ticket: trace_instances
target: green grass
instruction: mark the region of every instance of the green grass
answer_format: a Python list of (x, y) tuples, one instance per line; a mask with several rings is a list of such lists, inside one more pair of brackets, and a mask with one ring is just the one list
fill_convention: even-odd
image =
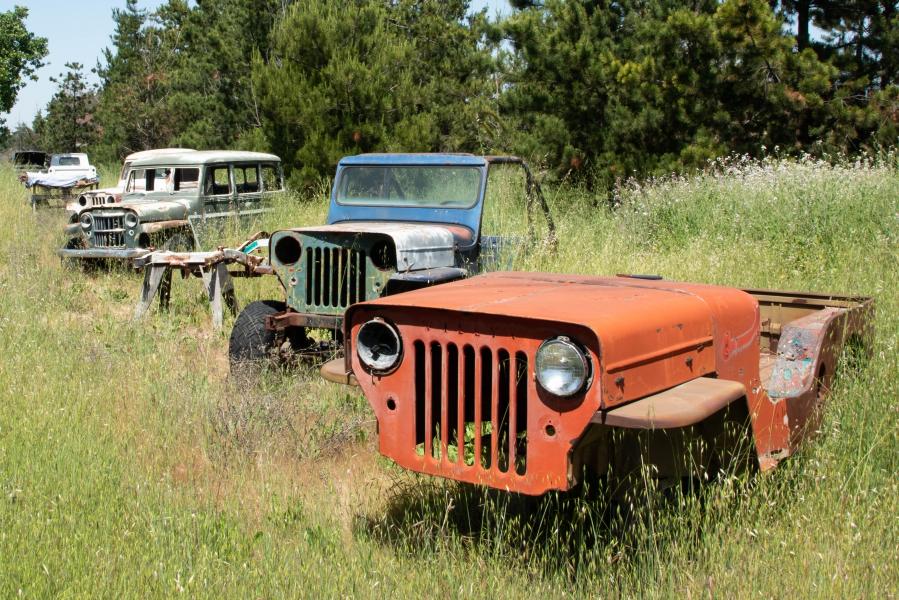
[[(551, 495), (541, 500), (526, 500), (409, 474), (378, 458), (371, 411), (354, 391), (326, 384), (313, 373), (271, 374), (256, 386), (227, 378), (227, 332), (214, 333), (199, 282), (175, 278), (171, 312), (129, 322), (141, 280), (126, 270), (83, 272), (60, 264), (53, 251), (62, 243), (62, 212), (31, 213), (9, 167), (0, 168), (0, 508), (0, 597), (144, 597), (186, 594), (205, 597), (356, 596), (381, 597), (511, 596), (664, 597), (895, 597), (899, 591), (899, 403), (899, 174), (895, 155), (872, 161), (840, 164), (727, 161), (704, 175), (622, 186), (615, 211), (579, 189), (546, 190), (560, 226), (557, 253), (539, 245), (530, 255), (512, 257), (516, 267), (582, 273), (660, 273), (667, 277), (732, 285), (869, 294), (877, 298), (875, 354), (866, 368), (836, 381), (819, 438), (772, 473), (750, 479), (726, 478), (697, 493), (662, 502), (652, 494), (620, 518), (591, 496)], [(324, 195), (308, 200), (287, 199), (259, 227), (318, 224), (325, 218)], [(237, 281), (239, 300), (280, 297), (274, 280)]]

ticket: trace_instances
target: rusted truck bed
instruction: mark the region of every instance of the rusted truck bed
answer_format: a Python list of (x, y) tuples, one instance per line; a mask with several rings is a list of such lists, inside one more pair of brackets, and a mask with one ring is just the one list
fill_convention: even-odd
[(824, 324), (833, 323), (835, 329), (844, 330), (839, 338), (833, 341), (840, 343), (851, 342), (851, 338), (867, 333), (863, 330), (869, 328), (873, 301), (868, 297), (753, 289), (745, 289), (758, 301), (760, 310), (760, 372), (762, 382), (769, 383), (777, 359), (779, 344), (785, 333), (794, 347), (797, 335), (809, 335), (801, 332), (824, 331)]
[[(870, 344), (862, 344), (860, 340), (869, 339), (872, 333), (873, 301), (870, 297), (748, 289), (744, 290), (758, 300), (760, 312), (760, 380), (772, 402), (785, 401), (790, 427), (790, 447), (794, 449), (804, 435), (817, 429), (822, 411), (822, 403), (830, 387), (840, 354), (848, 349), (863, 348), (870, 350)], [(763, 468), (777, 461), (779, 455), (760, 462)]]

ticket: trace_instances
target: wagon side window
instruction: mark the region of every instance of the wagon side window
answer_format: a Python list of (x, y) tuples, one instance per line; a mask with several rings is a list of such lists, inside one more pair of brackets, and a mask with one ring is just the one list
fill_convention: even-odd
[(174, 190), (177, 191), (197, 189), (199, 185), (199, 168), (176, 168), (174, 175)]
[(258, 167), (254, 165), (250, 166), (234, 166), (235, 183), (238, 194), (247, 193), (259, 192), (259, 186)]
[(206, 174), (204, 194), (212, 196), (215, 195), (227, 195), (231, 194), (231, 189), (229, 171), (227, 166), (207, 168)]
[(281, 177), (280, 170), (274, 165), (262, 165), (262, 180), (265, 191), (277, 191), (283, 189), (283, 183)]
[(156, 169), (136, 169), (131, 171), (126, 189), (126, 192), (140, 192), (153, 191), (155, 186)]

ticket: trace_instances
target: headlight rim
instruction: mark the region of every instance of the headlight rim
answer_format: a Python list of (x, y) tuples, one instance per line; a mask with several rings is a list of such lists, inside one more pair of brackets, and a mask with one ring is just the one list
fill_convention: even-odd
[(84, 231), (91, 231), (93, 224), (93, 217), (91, 213), (84, 211), (79, 218), (79, 222), (81, 227)]
[[(293, 267), (299, 264), (306, 250), (303, 245), (303, 241), (301, 237), (290, 232), (280, 236), (270, 246), (271, 258), (273, 262), (285, 267)], [(285, 244), (295, 244), (295, 247), (286, 247)]]
[[(140, 220), (137, 214), (132, 211), (128, 211), (130, 212), (126, 212), (123, 218), (124, 225), (129, 229), (134, 229), (140, 224)], [(133, 221), (130, 220), (133, 219)]]
[[(374, 267), (382, 272), (397, 271), (396, 256), (396, 251), (393, 242), (389, 238), (379, 240), (374, 243), (369, 250), (369, 259)], [(379, 255), (379, 250), (383, 251), (383, 256)]]
[[(397, 326), (388, 320), (381, 317), (372, 317), (364, 322), (358, 329), (354, 340), (355, 348), (355, 352), (361, 366), (369, 373), (380, 376), (388, 375), (396, 371), (403, 362), (404, 352), (404, 346), (402, 336)], [(372, 324), (376, 324), (387, 328), (393, 336), (397, 345), (397, 350), (395, 355), (395, 359), (390, 365), (382, 367), (370, 364), (363, 356), (360, 352), (361, 345), (359, 341), (360, 336), (364, 328)]]
[[(569, 336), (563, 335), (558, 335), (546, 339), (539, 345), (535, 354), (535, 358), (534, 371), (536, 382), (540, 389), (546, 393), (558, 398), (565, 399), (570, 399), (587, 392), (592, 385), (593, 377), (593, 367), (590, 355), (585, 346)], [(561, 343), (574, 350), (576, 354), (580, 359), (583, 365), (584, 373), (583, 380), (580, 384), (574, 391), (567, 393), (560, 393), (552, 390), (547, 387), (542, 380), (539, 362), (540, 353), (549, 345), (555, 343)]]

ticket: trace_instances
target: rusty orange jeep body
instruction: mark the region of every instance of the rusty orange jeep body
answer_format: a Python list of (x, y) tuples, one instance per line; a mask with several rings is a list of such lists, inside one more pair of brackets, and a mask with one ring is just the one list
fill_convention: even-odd
[[(354, 373), (378, 419), (380, 453), (413, 471), (529, 494), (568, 489), (576, 485), (585, 465), (601, 473), (651, 462), (661, 476), (684, 477), (721, 465), (741, 439), (754, 444), (753, 462), (764, 470), (794, 452), (803, 437), (815, 428), (823, 398), (845, 340), (868, 336), (872, 300), (865, 298), (740, 289), (628, 277), (602, 277), (525, 273), (496, 273), (354, 305), (346, 315), (346, 368)], [(685, 443), (689, 439), (702, 439), (706, 450)]]

